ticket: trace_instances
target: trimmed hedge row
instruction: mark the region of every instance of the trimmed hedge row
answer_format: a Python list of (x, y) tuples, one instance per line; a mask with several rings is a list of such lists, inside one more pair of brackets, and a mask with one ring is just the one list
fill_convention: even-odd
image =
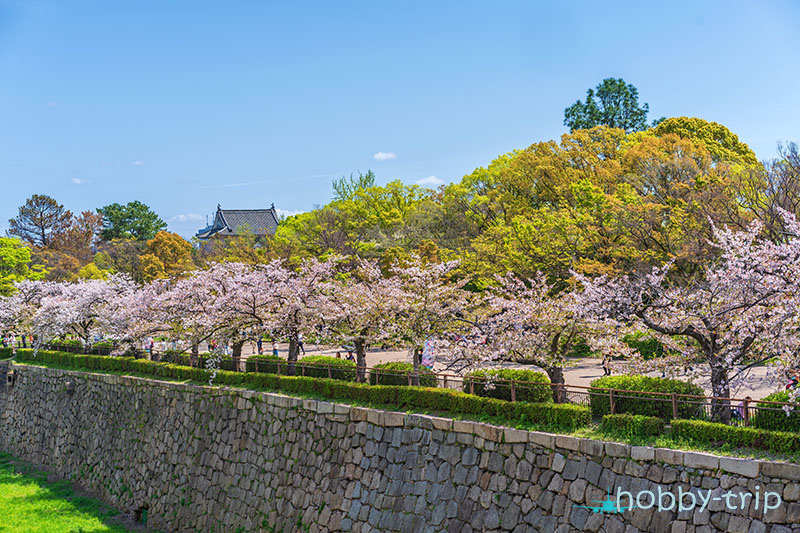
[[(610, 413), (609, 389), (669, 393), (703, 396), (704, 392), (699, 386), (678, 380), (665, 379), (643, 376), (606, 376), (591, 381), (590, 386), (601, 390), (591, 391), (590, 404), (593, 416), (599, 417)], [(615, 414), (630, 414), (659, 417), (665, 420), (672, 420), (672, 404), (669, 396), (647, 394), (621, 393), (617, 396), (615, 391)], [(691, 404), (684, 401), (678, 404), (678, 418), (696, 418), (700, 416), (702, 411), (701, 406), (697, 404)], [(656, 399), (642, 401), (641, 398), (654, 398)]]
[[(764, 429), (790, 431), (800, 432), (800, 409), (795, 409), (790, 412), (788, 416), (779, 406), (758, 402), (757, 407), (761, 408), (757, 410), (751, 419), (753, 427)], [(780, 391), (764, 397), (763, 401), (786, 402), (791, 401), (788, 391)]]
[[(391, 405), (399, 409), (422, 411), (444, 411), (453, 414), (499, 417), (508, 421), (534, 424), (564, 431), (568, 431), (587, 426), (591, 420), (590, 410), (586, 407), (569, 404), (510, 402), (498, 399), (481, 397), (450, 389), (385, 385), (372, 385), (332, 379), (257, 373), (230, 372), (222, 370), (217, 373), (215, 384), (261, 388), (289, 393), (313, 394), (336, 400), (350, 400)], [(45, 351), (39, 351), (37, 358), (33, 359), (33, 350), (18, 350), (17, 358), (21, 361), (52, 363), (77, 369), (133, 372), (159, 377), (208, 382), (209, 374), (208, 370), (133, 358), (84, 355)]]
[(0, 348), (0, 360), (8, 359), (12, 357), (13, 355), (13, 348), (9, 347), (4, 347), (6, 348)]
[[(413, 372), (413, 364), (406, 362), (388, 362), (375, 365), (370, 371), (369, 380), (370, 384), (408, 386), (408, 377), (409, 373)], [(437, 377), (431, 370), (421, 365), (418, 370), (420, 387), (436, 387), (438, 383)]]
[(249, 356), (245, 363), (246, 372), (253, 372), (277, 374), (286, 374), (288, 371), (288, 364), (286, 360), (278, 356), (268, 354), (270, 355)]
[(716, 446), (727, 444), (736, 447), (746, 447), (766, 450), (771, 452), (784, 453), (800, 452), (800, 434), (787, 432), (773, 431), (748, 427), (729, 426), (724, 424), (695, 420), (673, 420), (671, 424), (673, 436), (685, 439), (691, 442)]
[(609, 415), (604, 415), (600, 427), (601, 432), (628, 438), (637, 437), (646, 437), (657, 436), (663, 433), (665, 424), (663, 418), (640, 415), (622, 414)]
[[(191, 366), (192, 356), (183, 352), (177, 353), (172, 353), (168, 351), (160, 355), (161, 362), (174, 364), (184, 366)], [(232, 356), (220, 356), (219, 368), (222, 370), (227, 370), (234, 371), (234, 366)], [(206, 368), (207, 362), (213, 356), (210, 354), (199, 354), (197, 357), (197, 366), (200, 368)]]
[(464, 392), (470, 392), (470, 377), (478, 379), (473, 379), (474, 395), (501, 399), (511, 401), (511, 384), (506, 382), (492, 380), (505, 380), (518, 382), (515, 386), (516, 400), (537, 403), (552, 401), (552, 392), (548, 376), (542, 372), (517, 369), (494, 369), (490, 370), (477, 370), (465, 375), (463, 388)]
[[(312, 355), (301, 358), (298, 365), (297, 374), (312, 377), (329, 378), (329, 365), (330, 367), (330, 378), (335, 379), (349, 381), (356, 381), (356, 363), (349, 360), (329, 356), (317, 355)], [(303, 365), (303, 363), (312, 363), (308, 365)]]

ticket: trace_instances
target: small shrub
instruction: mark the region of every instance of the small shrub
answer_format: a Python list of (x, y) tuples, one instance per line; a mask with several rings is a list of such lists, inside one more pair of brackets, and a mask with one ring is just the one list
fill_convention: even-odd
[(253, 372), (275, 374), (287, 374), (287, 361), (281, 357), (269, 354), (269, 355), (250, 356), (246, 361), (245, 366), (247, 372)]
[(795, 453), (800, 452), (800, 433), (773, 431), (749, 427), (729, 426), (724, 424), (694, 420), (673, 420), (671, 424), (673, 436), (684, 439), (691, 442), (715, 446), (728, 445), (734, 447), (756, 448), (778, 453)]
[[(753, 427), (772, 430), (800, 432), (800, 407), (793, 409), (788, 415), (780, 406), (759, 402), (752, 402), (751, 405), (757, 405), (760, 409), (756, 410), (754, 414), (750, 414)], [(764, 397), (763, 401), (784, 402), (788, 403), (791, 401), (788, 391), (780, 391)]]
[(654, 337), (643, 332), (636, 332), (636, 333), (626, 335), (622, 338), (623, 342), (640, 353), (645, 360), (649, 360), (654, 358), (663, 357), (664, 353), (664, 348), (662, 343)]
[[(413, 372), (413, 364), (406, 362), (389, 362), (376, 365), (370, 372), (369, 379), (370, 384), (391, 385), (404, 385), (408, 386), (408, 377), (409, 373)], [(419, 384), (423, 387), (437, 387), (437, 381), (436, 375), (429, 369), (421, 366), (419, 369)]]
[(94, 354), (103, 355), (108, 355), (113, 350), (114, 346), (113, 342), (109, 341), (101, 341), (93, 344), (90, 351)]
[[(317, 355), (304, 357), (298, 361), (297, 370), (297, 374), (309, 377), (319, 377), (350, 381), (355, 381), (356, 377), (356, 363), (349, 360), (328, 356)], [(312, 363), (305, 365), (302, 363)]]
[(635, 437), (649, 437), (659, 435), (663, 433), (665, 424), (663, 418), (640, 415), (622, 414), (609, 415), (604, 415), (601, 423), (600, 430), (605, 433), (612, 435), (630, 438)]
[[(672, 405), (670, 396), (646, 394), (648, 392), (671, 393), (702, 396), (704, 392), (699, 386), (678, 380), (663, 379), (644, 376), (608, 376), (596, 379), (589, 383), (591, 387), (601, 389), (591, 391), (590, 403), (593, 416), (600, 417), (610, 413), (609, 389), (635, 391), (642, 391), (646, 393), (615, 393), (615, 415), (624, 413), (659, 417), (666, 420), (672, 419)], [(697, 418), (701, 413), (701, 406), (696, 404), (678, 400), (678, 418)]]
[(463, 388), (464, 392), (470, 392), (470, 378), (474, 378), (474, 395), (511, 401), (511, 383), (496, 380), (515, 380), (516, 401), (525, 401), (535, 403), (548, 402), (552, 401), (552, 392), (549, 379), (545, 373), (529, 370), (507, 369), (495, 369), (491, 370), (477, 370), (470, 373), (465, 376)]

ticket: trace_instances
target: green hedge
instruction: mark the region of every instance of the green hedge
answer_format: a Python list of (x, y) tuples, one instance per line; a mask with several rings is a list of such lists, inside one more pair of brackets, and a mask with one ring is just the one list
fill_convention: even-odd
[(0, 360), (8, 359), (12, 357), (13, 355), (13, 348), (9, 347), (4, 348), (0, 347)]
[[(602, 389), (591, 391), (590, 403), (593, 416), (599, 417), (610, 413), (610, 401), (608, 393), (608, 389), (652, 392), (671, 393), (703, 396), (704, 392), (699, 386), (678, 380), (663, 379), (644, 376), (609, 376), (596, 379), (591, 382), (589, 386)], [(656, 416), (666, 420), (671, 419), (673, 414), (671, 400), (669, 396), (647, 394), (615, 393), (615, 415), (624, 413), (651, 416)], [(701, 405), (678, 401), (678, 418), (696, 418), (701, 415)], [(644, 400), (640, 398), (657, 398), (654, 400)]]
[(247, 372), (254, 372), (276, 374), (287, 374), (288, 370), (288, 364), (286, 360), (278, 356), (268, 354), (270, 355), (250, 356), (246, 361), (245, 366)]
[[(549, 379), (546, 374), (537, 371), (513, 369), (495, 369), (493, 370), (478, 370), (471, 372), (465, 376), (463, 388), (464, 392), (470, 392), (470, 377), (479, 378), (474, 380), (474, 394), (479, 396), (502, 399), (507, 401), (511, 401), (511, 384), (494, 380), (512, 380), (519, 383), (515, 385), (516, 391), (516, 400), (536, 403), (552, 401), (552, 392)], [(487, 378), (493, 387), (487, 386)]]
[(749, 427), (728, 426), (724, 424), (695, 420), (673, 420), (671, 424), (673, 436), (695, 443), (710, 445), (717, 447), (724, 444), (734, 447), (743, 447), (761, 449), (778, 453), (793, 453), (800, 452), (800, 433), (772, 431)]
[[(389, 362), (378, 364), (370, 370), (369, 381), (371, 384), (408, 386), (409, 383), (408, 378), (409, 373), (413, 372), (413, 364), (406, 362)], [(427, 387), (436, 387), (438, 383), (435, 373), (426, 367), (421, 367), (418, 369), (420, 386)]]
[(622, 414), (609, 415), (604, 415), (601, 423), (600, 430), (607, 434), (629, 438), (638, 437), (649, 437), (659, 435), (663, 433), (665, 424), (663, 418), (640, 415)]
[[(329, 365), (330, 367), (330, 377), (337, 380), (356, 381), (356, 363), (348, 360), (329, 356), (315, 355), (300, 358), (296, 374), (310, 377), (329, 378)], [(302, 363), (312, 363), (307, 366)]]
[[(183, 352), (178, 352), (168, 351), (160, 355), (162, 362), (185, 366), (191, 366), (192, 356)], [(234, 367), (232, 356), (221, 355), (219, 363), (219, 369), (233, 371)], [(197, 366), (200, 368), (206, 368), (207, 366), (208, 360), (212, 358), (212, 354), (205, 353), (197, 355)]]
[[(480, 397), (451, 389), (367, 384), (355, 383), (334, 379), (255, 373), (223, 371), (217, 373), (215, 384), (261, 388), (289, 393), (313, 394), (334, 400), (369, 402), (387, 404), (399, 409), (414, 411), (444, 411), (452, 414), (499, 417), (509, 422), (530, 423), (556, 430), (569, 431), (586, 426), (592, 421), (589, 409), (579, 405), (544, 403), (509, 402), (498, 399)], [(18, 360), (23, 361), (50, 363), (77, 369), (134, 372), (151, 376), (207, 382), (210, 373), (204, 369), (123, 357), (80, 355), (60, 352), (40, 351), (34, 360), (32, 350), (18, 350)]]
[[(789, 415), (778, 406), (758, 402), (754, 402), (750, 405), (756, 405), (760, 408), (768, 408), (771, 410), (763, 410), (751, 411), (751, 420), (753, 427), (772, 430), (800, 432), (800, 409), (796, 408), (791, 411)], [(791, 402), (788, 391), (780, 391), (764, 397), (763, 401), (786, 402)]]

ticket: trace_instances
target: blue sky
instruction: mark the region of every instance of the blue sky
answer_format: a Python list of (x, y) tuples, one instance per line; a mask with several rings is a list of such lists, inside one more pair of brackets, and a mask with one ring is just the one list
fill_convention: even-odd
[(726, 124), (763, 159), (775, 156), (777, 141), (800, 140), (800, 3), (793, 1), (613, 2), (360, 2), (46, 1), (0, 1), (0, 232), (30, 194), (49, 194), (75, 212), (138, 199), (153, 207), (180, 235), (191, 236), (220, 202), (226, 208), (277, 207), (288, 212), (308, 210), (331, 199), (331, 179), (358, 171), (374, 170), (382, 184), (393, 179), (431, 184), (454, 181), (502, 153), (564, 134), (563, 110), (605, 77), (621, 77), (639, 88), (641, 102), (650, 102), (651, 117), (693, 115)]

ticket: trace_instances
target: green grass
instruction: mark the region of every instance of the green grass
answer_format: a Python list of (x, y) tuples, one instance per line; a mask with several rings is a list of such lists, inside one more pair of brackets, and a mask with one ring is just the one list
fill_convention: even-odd
[(0, 452), (0, 532), (6, 533), (17, 532), (35, 533), (82, 532), (88, 533), (113, 532), (123, 532), (130, 531), (114, 520), (119, 512), (92, 498), (77, 494), (66, 480), (48, 483), (46, 473), (36, 470), (30, 466), (15, 460), (8, 454)]

